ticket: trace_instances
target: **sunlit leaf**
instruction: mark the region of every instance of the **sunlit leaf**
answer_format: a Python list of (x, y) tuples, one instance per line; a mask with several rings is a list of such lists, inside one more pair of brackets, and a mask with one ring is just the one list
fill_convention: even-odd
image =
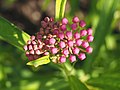
[(65, 7), (67, 0), (56, 0), (55, 12), (55, 16), (56, 20), (60, 19), (64, 16), (65, 8)]
[(11, 44), (22, 50), (23, 50), (23, 47), (27, 41), (28, 39), (29, 41), (30, 36), (28, 34), (21, 30), (16, 26), (8, 21), (2, 17), (0, 17), (0, 39), (2, 39)]
[(27, 65), (34, 66), (34, 67), (38, 67), (38, 66), (50, 63), (49, 55), (47, 56), (46, 56), (39, 58), (39, 59), (28, 62)]

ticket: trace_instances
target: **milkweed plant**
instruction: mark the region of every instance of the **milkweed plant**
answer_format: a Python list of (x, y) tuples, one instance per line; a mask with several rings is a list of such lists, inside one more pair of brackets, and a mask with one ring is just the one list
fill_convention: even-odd
[[(8, 21), (4, 22), (4, 20), (5, 19), (1, 18), (0, 22), (5, 23), (8, 25), (8, 27), (14, 27), (13, 31), (10, 32), (12, 33), (7, 32), (9, 33), (5, 34), (9, 36), (5, 36), (1, 28), (1, 36), (6, 38), (7, 37), (5, 40), (12, 44), (21, 49), (21, 48), (24, 49), (24, 52), (29, 61), (27, 64), (32, 66), (37, 67), (41, 65), (47, 64), (51, 62), (52, 62), (57, 65), (61, 66), (63, 71), (65, 71), (65, 73), (72, 90), (82, 90), (78, 88), (73, 84), (72, 80), (76, 80), (77, 79), (72, 76), (71, 76), (67, 69), (65, 65), (65, 63), (69, 63), (73, 64), (77, 62), (79, 60), (81, 61), (86, 59), (87, 58), (86, 54), (91, 54), (93, 50), (93, 49), (90, 45), (91, 41), (92, 43), (94, 38), (92, 35), (93, 31), (92, 28), (86, 28), (86, 23), (84, 20), (80, 20), (79, 17), (80, 16), (75, 16), (72, 18), (68, 20), (68, 18), (64, 16), (65, 8), (65, 7), (67, 0), (56, 0), (55, 17), (45, 17), (41, 22), (41, 26), (39, 30), (36, 34), (30, 36), (26, 33), (22, 31), (18, 30), (18, 28), (12, 24), (9, 24)], [(85, 85), (81, 86), (84, 87), (84, 90), (88, 90)], [(13, 34), (14, 37), (10, 37), (10, 35), (8, 34)], [(5, 31), (8, 28), (3, 25), (4, 28), (6, 28)], [(18, 38), (19, 40), (21, 41), (17, 42)], [(20, 39), (19, 38), (23, 37), (24, 38)]]

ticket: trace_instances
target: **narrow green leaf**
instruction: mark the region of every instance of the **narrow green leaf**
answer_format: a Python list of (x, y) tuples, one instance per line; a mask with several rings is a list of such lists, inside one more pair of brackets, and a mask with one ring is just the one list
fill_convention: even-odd
[(46, 56), (39, 58), (39, 59), (28, 62), (27, 65), (31, 65), (32, 66), (37, 67), (44, 64), (48, 64), (50, 61), (49, 56), (50, 55)]
[(74, 76), (68, 76), (69, 83), (71, 88), (71, 90), (87, 90), (89, 89), (85, 86), (86, 85), (82, 83), (79, 79)]
[(59, 18), (60, 9), (62, 0), (56, 0), (55, 11), (55, 17), (57, 21)]
[(56, 20), (60, 19), (64, 16), (65, 8), (67, 0), (56, 0), (55, 12), (55, 16)]
[(67, 0), (63, 0), (61, 3), (60, 11), (59, 16), (60, 19), (64, 17), (65, 8)]
[(0, 39), (2, 39), (13, 45), (22, 50), (23, 50), (23, 47), (27, 41), (28, 39), (29, 41), (30, 36), (28, 34), (21, 30), (13, 24), (8, 21), (2, 17), (0, 15)]

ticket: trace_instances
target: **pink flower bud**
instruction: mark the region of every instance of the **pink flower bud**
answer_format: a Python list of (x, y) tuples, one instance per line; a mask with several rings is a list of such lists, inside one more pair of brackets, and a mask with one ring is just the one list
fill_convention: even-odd
[(87, 30), (87, 34), (90, 35), (92, 35), (93, 31), (91, 28), (88, 28)]
[(72, 55), (71, 54), (69, 58), (70, 62), (75, 62), (76, 60), (76, 56)]
[(30, 50), (30, 54), (34, 55), (32, 54), (34, 54), (34, 50)]
[(75, 16), (72, 20), (73, 23), (78, 23), (79, 22), (79, 18)]
[(37, 39), (41, 40), (42, 39), (42, 35), (41, 34), (37, 34)]
[(71, 40), (67, 40), (69, 41), (67, 43), (69, 47), (72, 47), (74, 44), (75, 43)]
[(32, 41), (33, 46), (34, 45), (37, 44), (36, 41)]
[(33, 55), (29, 55), (28, 58), (30, 60), (34, 60), (34, 56)]
[(87, 35), (87, 31), (85, 30), (81, 30), (80, 33), (81, 36), (86, 36)]
[(59, 32), (59, 30), (58, 29), (54, 29), (53, 34), (57, 35)]
[(90, 36), (87, 36), (87, 40), (88, 42), (92, 42), (94, 38), (92, 35), (88, 35)]
[(49, 40), (44, 40), (44, 42), (47, 46), (49, 44)]
[(92, 47), (88, 46), (86, 49), (87, 54), (88, 53), (92, 53), (93, 49)]
[(50, 18), (49, 17), (45, 17), (44, 20), (45, 22), (49, 22), (50, 20)]
[(40, 55), (41, 54), (40, 50), (37, 50), (34, 52), (38, 55)]
[(28, 48), (30, 50), (34, 49), (33, 48), (32, 45), (29, 45)]
[(69, 52), (69, 51), (66, 47), (64, 50), (63, 48), (62, 54), (65, 54), (63, 55), (68, 56)]
[(47, 34), (51, 32), (49, 31), (51, 30), (47, 29), (45, 30), (45, 34)]
[(62, 41), (61, 40), (59, 44), (60, 48), (64, 48), (66, 45), (64, 44), (66, 43)]
[(79, 23), (80, 27), (82, 27), (82, 28), (86, 26), (86, 24), (82, 19)]
[(60, 56), (60, 60), (59, 58), (60, 63), (62, 63), (66, 62), (66, 60), (65, 56)]
[(44, 54), (45, 56), (49, 55), (49, 52), (45, 52)]
[(28, 49), (27, 45), (25, 45), (24, 48), (25, 51), (29, 50)]
[(72, 30), (76, 30), (77, 28), (77, 24), (75, 23), (74, 22), (71, 26)]
[(38, 49), (38, 46), (37, 45), (33, 45), (33, 49), (36, 50)]
[(82, 44), (83, 47), (86, 48), (90, 45), (89, 44), (87, 41), (83, 41)]
[(27, 51), (26, 54), (27, 57), (31, 54)]
[(31, 40), (29, 40), (28, 39), (27, 44), (31, 44)]
[(38, 44), (42, 44), (42, 41), (40, 40), (38, 40)]
[(58, 33), (58, 37), (62, 40), (64, 37), (64, 33), (60, 32), (62, 33)]
[(52, 54), (56, 54), (58, 51), (58, 49), (54, 47), (52, 48), (51, 49)]
[(66, 26), (67, 25), (61, 25), (61, 27), (60, 27), (62, 31), (65, 31), (67, 29)]
[(39, 46), (38, 44), (38, 49), (42, 49), (43, 47), (43, 45), (41, 43)]
[(54, 18), (50, 17), (50, 21), (53, 22), (54, 20)]
[(68, 22), (67, 18), (63, 18), (62, 20), (62, 24), (66, 25)]
[(30, 38), (32, 41), (35, 40), (35, 36), (33, 34)]
[(54, 38), (50, 38), (49, 40), (49, 44), (55, 44), (56, 40)]
[(76, 55), (79, 54), (80, 49), (76, 47), (72, 49), (74, 55), (75, 53)]
[(72, 37), (72, 32), (71, 31), (67, 31), (66, 33), (66, 37), (69, 39), (73, 38)]
[(79, 39), (80, 37), (80, 35), (77, 31), (75, 34), (74, 32), (74, 37), (75, 39)]
[(75, 43), (76, 43), (77, 46), (80, 46), (82, 44), (82, 40), (78, 39), (77, 39)]
[(84, 60), (86, 57), (85, 53), (80, 53), (78, 57), (80, 60)]
[(41, 21), (41, 25), (44, 29), (45, 28), (47, 27), (47, 23), (45, 21)]

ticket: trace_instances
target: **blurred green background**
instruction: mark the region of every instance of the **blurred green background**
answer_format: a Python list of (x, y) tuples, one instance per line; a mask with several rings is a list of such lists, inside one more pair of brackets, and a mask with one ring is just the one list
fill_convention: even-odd
[[(67, 3), (66, 8), (65, 17), (69, 18), (69, 19), (76, 15), (77, 16), (81, 19), (85, 20), (87, 24), (87, 27), (92, 27), (94, 31), (94, 37), (95, 37), (94, 41), (92, 44), (93, 48), (94, 46), (94, 51), (91, 55), (87, 55), (87, 59), (81, 62), (79, 60), (75, 66), (73, 74), (77, 76), (81, 81), (85, 83), (89, 90), (120, 90), (120, 0), (68, 0)], [(63, 75), (57, 67), (52, 64), (44, 65), (36, 69), (32, 67), (26, 66), (26, 62), (28, 62), (28, 61), (23, 52), (22, 52), (15, 47), (11, 45), (4, 41), (0, 40), (0, 90), (70, 90), (68, 84), (66, 80), (64, 80)], [(41, 20), (46, 16), (54, 17), (55, 4), (55, 0), (0, 0), (0, 16), (2, 16), (16, 25), (23, 30), (31, 35), (35, 33), (39, 30), (40, 26), (40, 20)]]

